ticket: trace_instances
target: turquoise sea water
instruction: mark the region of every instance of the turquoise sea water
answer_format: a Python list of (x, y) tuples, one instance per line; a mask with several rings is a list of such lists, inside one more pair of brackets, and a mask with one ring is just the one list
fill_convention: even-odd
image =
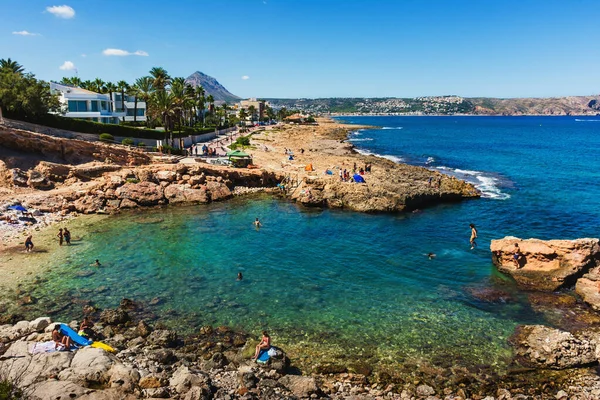
[[(229, 325), (255, 334), (263, 328), (271, 330), (276, 341), (291, 346), (317, 343), (325, 354), (357, 353), (388, 362), (426, 359), (437, 363), (502, 364), (511, 356), (506, 339), (520, 323), (545, 323), (543, 316), (534, 312), (509, 279), (497, 273), (490, 262), (489, 240), (509, 235), (547, 239), (598, 236), (600, 192), (597, 152), (600, 148), (600, 122), (558, 118), (399, 117), (347, 117), (346, 122), (382, 126), (388, 129), (358, 131), (349, 138), (362, 151), (400, 159), (464, 177), (476, 183), (484, 193), (483, 199), (435, 207), (407, 215), (369, 215), (343, 211), (306, 209), (285, 201), (264, 197), (245, 199), (199, 207), (171, 208), (128, 213), (99, 222), (72, 247), (56, 250), (68, 259), (55, 265), (35, 293), (43, 307), (45, 299), (67, 296), (75, 297), (74, 306), (61, 312), (66, 317), (78, 317), (80, 298), (102, 307), (115, 307), (124, 296), (141, 302), (162, 321), (181, 331), (192, 332), (202, 325)], [(489, 287), (509, 292), (511, 301), (486, 304), (469, 294)], [(479, 247), (469, 251), (469, 222), (479, 227)], [(265, 225), (257, 231), (251, 223), (258, 216)], [(96, 269), (88, 265), (98, 257), (104, 266)], [(156, 306), (147, 305), (156, 296), (163, 301)], [(76, 273), (94, 271), (92, 276), (80, 277)], [(239, 270), (245, 275), (242, 282), (235, 281)], [(431, 261), (425, 255), (431, 251), (438, 255)]]

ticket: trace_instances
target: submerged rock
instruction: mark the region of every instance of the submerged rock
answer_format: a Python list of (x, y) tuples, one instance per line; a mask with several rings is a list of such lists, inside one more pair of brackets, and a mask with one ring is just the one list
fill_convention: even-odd
[[(499, 240), (491, 240), (492, 261), (501, 272), (511, 275), (521, 288), (545, 291), (553, 291), (561, 287), (574, 285), (577, 278), (586, 273), (589, 269), (600, 265), (600, 249), (599, 238), (588, 238), (572, 240), (552, 240), (544, 241), (536, 239), (521, 239), (514, 237), (506, 237)], [(516, 265), (514, 256), (516, 249), (515, 243), (519, 247), (521, 255)]]
[(539, 368), (562, 369), (592, 365), (598, 361), (596, 354), (596, 342), (583, 337), (579, 338), (568, 332), (539, 325), (527, 325), (518, 327), (515, 333), (510, 339), (515, 349), (515, 357), (522, 364), (529, 367)]

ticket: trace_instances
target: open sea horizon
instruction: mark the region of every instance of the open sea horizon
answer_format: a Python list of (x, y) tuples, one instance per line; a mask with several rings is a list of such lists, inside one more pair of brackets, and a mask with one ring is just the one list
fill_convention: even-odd
[[(84, 232), (72, 232), (82, 238), (75, 247), (58, 249), (45, 283), (33, 289), (40, 309), (51, 309), (57, 297), (73, 299), (73, 306), (57, 313), (62, 318), (78, 318), (82, 310), (77, 300), (90, 301), (99, 308), (115, 307), (124, 296), (141, 303), (162, 322), (183, 333), (196, 332), (202, 325), (227, 325), (257, 335), (261, 329), (271, 330), (275, 343), (291, 349), (293, 356), (335, 361), (352, 354), (374, 362), (430, 361), (503, 366), (510, 362), (511, 350), (507, 340), (517, 325), (528, 323), (552, 324), (544, 314), (533, 309), (525, 294), (517, 290), (512, 280), (498, 273), (490, 261), (489, 240), (510, 236), (545, 239), (570, 239), (598, 236), (600, 201), (600, 157), (600, 121), (577, 117), (348, 117), (335, 118), (344, 123), (382, 127), (378, 129), (358, 129), (347, 138), (357, 150), (453, 175), (473, 183), (482, 193), (481, 199), (441, 205), (408, 214), (363, 214), (349, 211), (308, 209), (288, 201), (261, 196), (207, 205), (130, 212), (105, 219)], [(487, 304), (471, 294), (475, 291), (495, 288), (510, 294), (511, 301)], [(478, 248), (469, 250), (470, 222), (478, 225)], [(259, 216), (264, 226), (256, 230), (251, 222)], [(103, 267), (94, 270), (88, 265), (98, 258)], [(429, 252), (437, 254), (432, 261), (426, 257)], [(240, 270), (244, 281), (235, 281)]]

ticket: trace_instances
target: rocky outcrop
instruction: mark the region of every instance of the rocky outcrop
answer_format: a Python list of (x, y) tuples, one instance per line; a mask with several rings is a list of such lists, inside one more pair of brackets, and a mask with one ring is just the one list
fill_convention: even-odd
[(0, 125), (0, 146), (21, 152), (37, 154), (49, 161), (71, 164), (79, 164), (94, 161), (98, 161), (123, 165), (141, 165), (150, 163), (150, 158), (143, 152), (124, 146), (109, 145), (98, 142), (90, 142), (79, 140), (58, 138)]
[(596, 342), (583, 337), (577, 337), (570, 333), (547, 327), (538, 325), (527, 325), (518, 327), (515, 333), (510, 340), (515, 349), (515, 355), (518, 361), (525, 366), (537, 368), (562, 369), (592, 365), (598, 362), (598, 358), (596, 354)]
[[(521, 239), (514, 237), (507, 237), (499, 240), (491, 240), (492, 261), (501, 272), (511, 275), (520, 287), (525, 289), (547, 291), (553, 291), (561, 287), (574, 285), (576, 280), (593, 267), (600, 265), (600, 250), (599, 239), (589, 238), (570, 240), (552, 240), (544, 241), (536, 239)], [(516, 264), (514, 256), (516, 250), (515, 243), (519, 247), (521, 256)]]
[[(472, 185), (456, 178), (440, 174), (433, 176), (431, 172), (422, 168), (391, 163), (381, 163), (388, 168), (384, 171), (378, 171), (375, 175), (367, 174), (363, 177), (367, 183), (342, 182), (336, 179), (319, 177), (307, 178), (298, 184), (291, 182), (292, 189), (289, 194), (292, 199), (308, 206), (322, 206), (334, 208), (341, 208), (363, 212), (395, 212), (410, 211), (445, 202), (452, 202), (470, 198), (478, 198), (480, 195)], [(428, 184), (430, 176), (435, 179), (436, 186)]]

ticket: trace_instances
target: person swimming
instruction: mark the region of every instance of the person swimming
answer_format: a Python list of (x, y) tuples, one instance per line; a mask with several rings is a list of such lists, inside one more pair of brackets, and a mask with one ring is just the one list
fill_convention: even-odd
[(237, 280), (238, 281), (242, 281), (243, 279), (243, 277), (242, 272), (238, 272), (237, 277), (236, 281)]
[(97, 258), (94, 263), (90, 264), (90, 266), (94, 266), (99, 267), (101, 266), (101, 264)]
[(431, 260), (435, 258), (436, 256), (436, 254), (432, 253), (428, 253), (427, 256), (429, 260)]
[(256, 228), (260, 228), (262, 225), (262, 224), (259, 219), (258, 216), (253, 223), (254, 224)]

